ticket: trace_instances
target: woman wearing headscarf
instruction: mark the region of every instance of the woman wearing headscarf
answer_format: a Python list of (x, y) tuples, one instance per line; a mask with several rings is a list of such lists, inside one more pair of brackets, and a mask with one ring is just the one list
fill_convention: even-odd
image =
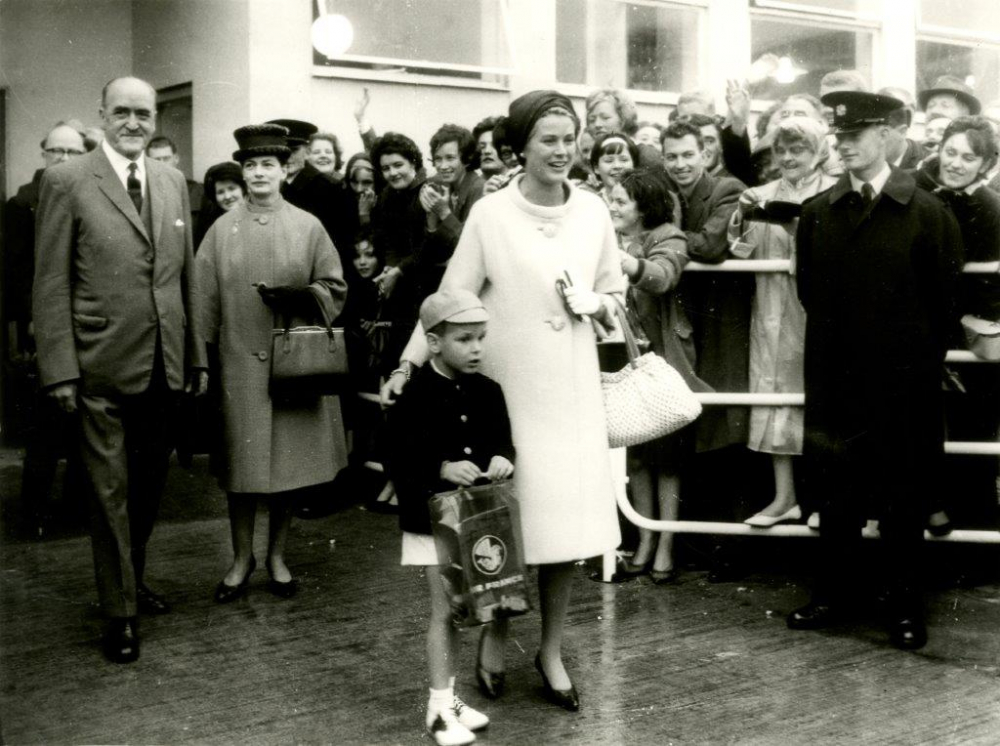
[(283, 558), (296, 490), (332, 481), (338, 468), (346, 463), (345, 447), (334, 437), (339, 411), (335, 397), (305, 395), (288, 401), (269, 396), (273, 328), (285, 324), (297, 326), (335, 318), (343, 307), (346, 291), (339, 256), (319, 219), (283, 200), (280, 190), (290, 152), (284, 141), (288, 130), (278, 124), (244, 126), (233, 133), (240, 148), (232, 155), (241, 165), (250, 192), (246, 203), (220, 217), (208, 231), (197, 257), (195, 277), (197, 310), (206, 342), (219, 348), (226, 470), (222, 480), (227, 493), (234, 560), (215, 592), (215, 600), (223, 604), (244, 595), (257, 563), (252, 550), (257, 501), (265, 501), (269, 507), (268, 590), (280, 597), (291, 597), (297, 587)]
[[(774, 164), (780, 171), (780, 178), (743, 192), (730, 223), (730, 239), (738, 245), (741, 258), (786, 259), (794, 261), (798, 206), (807, 199), (833, 186), (837, 179), (823, 172), (822, 167), (828, 153), (824, 128), (814, 119), (796, 116), (781, 120), (770, 137)], [(798, 299), (793, 271), (786, 273), (757, 273), (750, 328), (749, 389), (751, 393), (800, 393), (804, 390), (803, 369), (805, 313)], [(778, 407), (757, 406), (751, 407), (748, 446), (751, 450), (771, 454), (775, 485), (775, 497), (769, 505), (745, 521), (749, 526), (764, 527), (802, 518), (793, 477), (793, 456), (801, 455), (804, 435), (803, 411), (801, 407)]]
[(379, 186), (379, 175), (375, 170), (369, 155), (365, 151), (351, 156), (347, 163), (345, 170), (346, 179), (350, 192), (353, 196), (358, 208), (359, 226), (363, 228), (370, 224), (372, 210), (376, 203)]
[[(462, 288), (479, 295), (494, 322), (482, 359), (483, 372), (501, 384), (507, 400), (515, 447), (520, 455), (514, 477), (521, 512), (522, 544), (526, 563), (537, 565), (543, 637), (535, 662), (547, 699), (569, 710), (578, 710), (580, 701), (562, 662), (563, 629), (571, 593), (575, 561), (613, 550), (620, 540), (614, 497), (593, 320), (602, 326), (611, 325), (613, 294), (621, 294), (624, 287), (616, 241), (608, 210), (598, 198), (576, 188), (568, 180), (580, 124), (567, 97), (554, 91), (533, 91), (511, 102), (504, 135), (525, 168), (508, 187), (483, 198), (473, 207), (440, 288)], [(503, 681), (505, 623), (484, 628), (476, 673), (486, 695), (498, 697)], [(419, 327), (404, 353), (402, 364), (382, 390), (387, 404), (403, 391), (409, 370), (427, 359), (426, 342)], [(556, 281), (569, 277), (569, 285), (561, 296)]]

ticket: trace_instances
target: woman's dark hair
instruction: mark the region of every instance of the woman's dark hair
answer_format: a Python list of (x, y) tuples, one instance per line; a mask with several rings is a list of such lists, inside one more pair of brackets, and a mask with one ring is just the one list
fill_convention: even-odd
[(352, 244), (354, 247), (363, 242), (367, 242), (372, 245), (373, 237), (373, 232), (370, 224), (360, 226), (355, 232)]
[(665, 171), (660, 168), (641, 168), (625, 174), (619, 184), (629, 197), (633, 200), (640, 215), (643, 228), (649, 230), (672, 221), (674, 204), (670, 180)]
[(422, 153), (416, 143), (408, 137), (399, 133), (387, 132), (376, 140), (371, 152), (372, 162), (377, 172), (381, 172), (381, 158), (386, 155), (398, 155), (412, 163), (416, 170), (420, 170), (424, 165)]
[(501, 116), (489, 116), (480, 121), (473, 129), (472, 132), (473, 139), (478, 143), (479, 138), (484, 132), (488, 131), (492, 132), (500, 122), (502, 118)]
[(343, 156), (343, 149), (337, 136), (332, 133), (320, 131), (312, 134), (309, 138), (307, 143), (310, 147), (316, 140), (325, 140), (331, 143), (334, 153), (334, 170), (339, 172), (344, 165)]
[(477, 141), (469, 130), (464, 127), (453, 124), (444, 124), (435, 132), (430, 141), (430, 149), (432, 160), (437, 150), (445, 144), (454, 141), (458, 147), (460, 160), (464, 166), (469, 167), (476, 160)]
[(590, 163), (595, 172), (601, 156), (628, 152), (632, 160), (633, 168), (638, 167), (639, 163), (639, 149), (627, 134), (615, 132), (604, 135), (596, 139), (590, 154)]
[(205, 174), (201, 207), (194, 224), (193, 229), (194, 247), (196, 251), (209, 228), (225, 211), (217, 203), (215, 192), (217, 183), (229, 181), (238, 184), (245, 198), (248, 192), (241, 165), (237, 163), (227, 161), (209, 167)]
[(984, 170), (989, 170), (995, 163), (998, 157), (996, 140), (992, 126), (988, 119), (979, 115), (958, 117), (951, 121), (944, 133), (939, 148), (939, 153), (944, 147), (950, 137), (959, 134), (965, 134), (970, 147), (975, 154), (984, 159)]
[(668, 139), (675, 139), (679, 140), (689, 135), (694, 137), (700, 150), (704, 150), (704, 140), (699, 126), (687, 119), (683, 120), (677, 120), (671, 123), (664, 130), (661, 137), (661, 144)]

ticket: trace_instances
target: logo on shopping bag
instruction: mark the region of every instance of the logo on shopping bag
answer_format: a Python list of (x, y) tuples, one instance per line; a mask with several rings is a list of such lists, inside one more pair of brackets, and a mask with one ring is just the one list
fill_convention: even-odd
[(496, 575), (502, 570), (506, 563), (507, 555), (507, 549), (503, 541), (492, 535), (483, 535), (474, 545), (472, 551), (473, 562), (479, 571), (487, 575)]

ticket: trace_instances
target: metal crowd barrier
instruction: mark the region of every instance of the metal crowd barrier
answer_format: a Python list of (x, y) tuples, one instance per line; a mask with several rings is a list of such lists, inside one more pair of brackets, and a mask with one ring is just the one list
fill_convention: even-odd
[[(641, 516), (634, 508), (628, 498), (626, 488), (625, 449), (616, 449), (611, 452), (613, 472), (616, 472), (616, 500), (619, 508), (629, 521), (641, 528), (663, 532), (745, 536), (791, 537), (818, 537), (818, 532), (808, 526), (781, 524), (767, 528), (752, 527), (741, 523), (651, 519)], [(804, 393), (726, 393), (715, 392), (695, 394), (703, 406), (803, 406), (805, 401)], [(730, 259), (718, 264), (691, 262), (684, 267), (684, 272), (749, 272), (788, 273), (791, 269), (791, 260)], [(946, 536), (937, 537), (925, 532), (925, 539), (937, 543), (963, 543), (1000, 544), (1000, 530), (972, 530), (956, 529)], [(991, 456), (1000, 457), (1000, 442), (945, 442), (945, 454)], [(992, 362), (977, 357), (967, 350), (950, 350), (945, 358), (947, 363), (975, 364)], [(1000, 272), (1000, 262), (965, 263), (962, 271), (967, 274), (991, 274)], [(605, 581), (610, 580), (615, 568), (616, 554), (612, 552), (604, 555), (602, 576)], [(361, 393), (360, 397), (367, 401), (379, 403), (378, 395)], [(867, 529), (862, 533), (867, 539), (876, 537), (878, 532)], [(382, 466), (372, 462), (365, 465), (380, 470)]]

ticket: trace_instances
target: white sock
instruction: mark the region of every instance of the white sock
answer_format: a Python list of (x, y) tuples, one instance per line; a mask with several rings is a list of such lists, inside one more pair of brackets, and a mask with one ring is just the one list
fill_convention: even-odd
[(438, 690), (433, 688), (429, 689), (429, 696), (428, 709), (429, 713), (437, 714), (437, 713), (449, 710), (452, 708), (454, 700), (454, 690), (451, 685), (447, 688)]

